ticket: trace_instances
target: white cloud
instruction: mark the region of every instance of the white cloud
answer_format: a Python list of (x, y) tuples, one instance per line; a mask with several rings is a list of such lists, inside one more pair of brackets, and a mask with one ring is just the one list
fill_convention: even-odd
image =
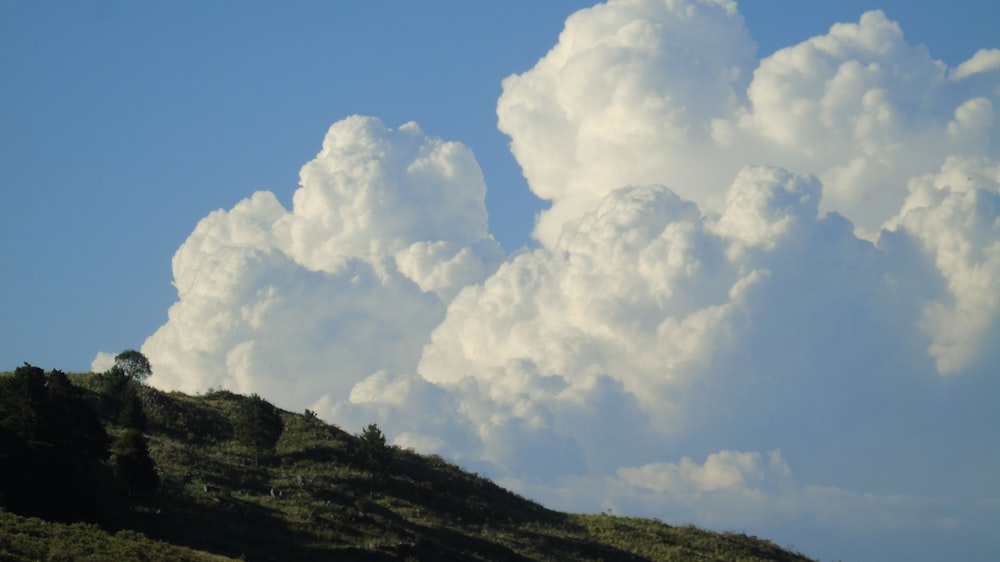
[[(456, 256), (466, 247), (490, 241), (484, 202), (485, 188), (481, 172), (470, 150), (463, 145), (425, 136), (415, 123), (408, 123), (395, 130), (390, 130), (373, 118), (354, 116), (333, 125), (326, 135), (321, 152), (300, 171), (301, 188), (295, 192), (292, 212), (277, 219), (274, 226), (280, 245), (299, 263), (310, 270), (329, 271), (337, 269), (344, 259), (352, 257), (373, 261), (400, 253), (411, 263), (421, 254), (429, 254), (438, 262), (473, 260)], [(432, 283), (444, 290), (454, 290), (453, 281), (442, 271), (438, 271), (439, 280)], [(494, 263), (502, 257), (496, 245), (489, 247), (480, 248)], [(419, 284), (432, 273), (414, 265), (410, 269)]]
[(715, 232), (732, 241), (731, 251), (738, 255), (746, 248), (761, 248), (765, 250), (773, 250), (781, 239), (798, 227), (796, 223), (803, 219), (812, 220), (817, 216), (821, 187), (814, 178), (797, 178), (782, 170), (759, 168), (743, 170), (727, 194), (725, 210), (713, 228)]
[(173, 268), (179, 301), (170, 308), (168, 322), (147, 340), (142, 349), (156, 366), (152, 384), (196, 392), (213, 385), (273, 396), (282, 404), (302, 406), (329, 392), (344, 397), (354, 384), (378, 369), (413, 370), (431, 329), (442, 319), (447, 298), (469, 283), (484, 279), (496, 266), (503, 254), (487, 231), (484, 182), (472, 153), (462, 145), (425, 136), (413, 122), (392, 131), (373, 118), (352, 117), (332, 125), (316, 158), (303, 167), (292, 211), (286, 211), (271, 192), (258, 192), (227, 211), (217, 210), (201, 221), (173, 258)]
[(980, 49), (969, 60), (964, 62), (949, 73), (949, 77), (953, 80), (960, 80), (973, 75), (1000, 69), (1000, 49)]
[[(663, 184), (678, 190), (712, 185), (720, 193), (736, 169), (717, 166), (717, 155), (704, 153), (700, 147), (712, 142), (709, 125), (714, 118), (727, 119), (743, 105), (756, 49), (732, 4), (709, 2), (656, 2), (618, 1), (578, 12), (568, 19), (558, 44), (530, 71), (504, 79), (504, 91), (498, 103), (499, 127), (512, 138), (511, 147), (532, 189), (540, 198), (553, 200), (553, 207), (541, 215), (535, 233), (545, 245), (554, 245), (563, 224), (578, 217), (611, 190), (624, 185)], [(677, 191), (687, 198), (704, 201), (688, 191)]]
[[(877, 11), (864, 14), (858, 23), (833, 25), (829, 33), (778, 51), (756, 65), (749, 57), (755, 50), (739, 14), (708, 2), (664, 2), (622, 0), (582, 11), (570, 18), (557, 46), (530, 71), (507, 78), (498, 106), (499, 126), (512, 137), (512, 148), (535, 194), (554, 203), (539, 219), (535, 235), (548, 247), (554, 244), (564, 223), (576, 219), (613, 188), (630, 184), (662, 183), (709, 211), (722, 207), (720, 197), (737, 171), (747, 163), (764, 163), (818, 176), (825, 184), (823, 209), (840, 212), (870, 237), (899, 209), (909, 177), (932, 171), (955, 151), (983, 155), (990, 149), (982, 134), (955, 134), (955, 127), (992, 130), (992, 109), (1000, 91), (970, 96), (946, 79), (947, 66), (931, 57), (924, 47), (907, 45), (899, 26)], [(986, 69), (994, 57), (983, 51), (959, 69)]]
[[(920, 529), (926, 532), (968, 523), (965, 517), (984, 510), (971, 501), (963, 504), (908, 495), (864, 493), (834, 486), (799, 484), (796, 473), (779, 450), (762, 452), (722, 450), (707, 454), (702, 463), (686, 456), (675, 462), (663, 461), (619, 468), (616, 474), (605, 476), (574, 476), (561, 479), (558, 486), (534, 484), (513, 480), (507, 482), (557, 505), (577, 504), (592, 512), (607, 511), (618, 514), (654, 515), (673, 525), (692, 522), (712, 528), (764, 533), (772, 539), (783, 537), (809, 540), (809, 531), (802, 528), (802, 521), (820, 521), (826, 535), (861, 539), (871, 532), (886, 533), (900, 529)], [(777, 530), (766, 521), (776, 522), (778, 527), (795, 529), (792, 533)], [(959, 516), (940, 518), (942, 512)]]
[(143, 348), (154, 364), (154, 384), (193, 391), (217, 384), (271, 396), (287, 407), (309, 407), (348, 429), (377, 421), (395, 443), (445, 455), (558, 507), (686, 517), (710, 525), (748, 525), (766, 532), (794, 525), (832, 525), (859, 533), (915, 528), (968, 528), (959, 522), (985, 520), (969, 498), (1000, 497), (994, 472), (1000, 456), (993, 429), (1000, 421), (989, 398), (1000, 386), (1000, 170), (994, 108), (1000, 97), (994, 51), (982, 51), (953, 71), (905, 39), (899, 26), (877, 11), (755, 62), (749, 34), (733, 2), (615, 0), (570, 16), (557, 44), (532, 70), (505, 79), (497, 117), (534, 193), (553, 202), (536, 223), (541, 247), (504, 259), (488, 232), (482, 175), (467, 147), (425, 136), (412, 122), (392, 131), (373, 118), (353, 117), (332, 125), (318, 157), (304, 166), (290, 212), (266, 191), (205, 217), (173, 258), (179, 301)]
[[(619, 477), (630, 485), (659, 492), (667, 492), (675, 496), (687, 493), (699, 493), (741, 489), (753, 484), (763, 479), (760, 453), (745, 453), (726, 450), (710, 454), (703, 465), (698, 465), (686, 456), (678, 463), (652, 463), (637, 467), (623, 467), (618, 470)], [(779, 452), (775, 458), (787, 469), (787, 465), (781, 460)]]
[(884, 222), (893, 216), (905, 195), (905, 182), (914, 175), (931, 171), (955, 150), (985, 153), (989, 146), (951, 133), (948, 120), (969, 98), (945, 81), (946, 65), (933, 59), (924, 47), (907, 45), (899, 26), (880, 11), (864, 13), (857, 24), (835, 24), (827, 34), (781, 50), (761, 62), (746, 93), (750, 103), (725, 127), (734, 126), (744, 134), (742, 148), (729, 152), (736, 160), (749, 158), (817, 175), (824, 184), (823, 210), (841, 212), (870, 237), (874, 235)]
[(909, 184), (909, 194), (895, 222), (902, 231), (918, 240), (925, 253), (931, 257), (947, 285), (947, 291), (924, 308), (923, 327), (932, 335), (930, 353), (936, 358), (938, 371), (944, 374), (959, 374), (975, 362), (982, 351), (996, 349), (1000, 341), (1000, 220), (1000, 165), (985, 159), (956, 158), (948, 158), (938, 174), (929, 174), (915, 178)]
[(935, 508), (941, 508), (941, 502), (905, 495), (861, 493), (832, 486), (810, 485), (801, 486), (797, 484), (792, 470), (779, 451), (771, 451), (766, 454), (723, 450), (708, 455), (702, 465), (685, 456), (678, 463), (657, 463), (620, 469), (614, 485), (630, 490), (624, 499), (628, 508), (643, 512), (651, 509), (659, 502), (707, 525), (727, 527), (754, 528), (762, 518), (790, 522), (803, 517), (820, 521), (828, 527), (857, 534), (876, 528), (883, 532), (904, 528), (917, 528), (938, 525), (934, 518)]
[(110, 369), (114, 365), (115, 359), (115, 354), (106, 352), (98, 352), (91, 364), (91, 372), (104, 372)]
[(698, 208), (661, 186), (625, 188), (609, 194), (598, 208), (567, 228), (556, 247), (522, 254), (505, 264), (482, 285), (467, 288), (451, 303), (447, 318), (436, 328), (420, 362), (419, 373), (435, 383), (456, 383), (466, 376), (482, 379), (493, 395), (514, 396), (528, 392), (537, 379), (512, 376), (510, 365), (527, 363), (542, 376), (560, 376), (571, 389), (592, 383), (592, 377), (608, 375), (660, 416), (669, 408), (671, 392), (686, 386), (740, 313), (738, 305), (730, 300), (736, 286), (749, 280), (724, 257), (725, 244), (707, 232)]
[[(395, 381), (381, 373), (358, 385), (347, 403), (321, 405), (320, 411), (346, 426), (377, 418), (406, 443), (432, 442), (439, 451), (538, 495), (569, 509), (646, 505), (623, 502), (642, 473), (664, 468), (663, 452), (733, 443), (747, 447), (780, 446), (813, 470), (849, 443), (891, 439), (893, 427), (881, 421), (886, 415), (911, 417), (906, 410), (882, 408), (895, 403), (948, 405), (902, 389), (924, 350), (917, 319), (921, 300), (908, 296), (923, 289), (904, 287), (895, 299), (891, 291), (910, 274), (925, 276), (936, 271), (927, 263), (922, 270), (854, 235), (851, 225), (838, 216), (818, 217), (819, 184), (815, 180), (772, 168), (748, 167), (733, 181), (727, 207), (717, 220), (704, 217), (697, 207), (660, 186), (636, 187), (612, 191), (599, 207), (567, 228), (557, 247), (521, 254), (505, 264), (483, 284), (466, 288), (454, 301), (424, 351), (418, 373)], [(794, 510), (818, 518), (821, 510), (805, 506), (813, 494), (777, 495), (741, 485), (759, 479), (758, 456), (713, 455), (697, 472), (688, 460), (661, 474), (675, 474), (659, 493), (688, 496), (700, 521), (718, 523), (725, 501), (705, 502), (700, 493), (734, 487), (744, 499), (765, 503), (778, 517)], [(564, 486), (612, 478), (617, 496), (584, 499)], [(892, 470), (892, 460), (879, 455), (866, 461), (873, 471)], [(783, 461), (772, 463), (774, 476), (788, 471)], [(844, 485), (864, 484), (863, 476)]]

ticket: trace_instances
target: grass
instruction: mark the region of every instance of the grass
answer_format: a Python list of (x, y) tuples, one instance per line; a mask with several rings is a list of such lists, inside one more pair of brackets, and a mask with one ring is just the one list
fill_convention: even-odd
[(130, 530), (121, 530), (116, 533), (106, 531), (94, 524), (82, 523), (65, 524), (55, 523), (32, 517), (24, 517), (0, 510), (0, 559), (14, 562), (45, 561), (90, 562), (104, 562), (110, 560), (131, 560), (195, 562), (221, 562), (233, 559), (218, 555), (151, 539), (141, 533)]
[[(142, 399), (149, 422), (146, 435), (163, 484), (157, 493), (147, 498), (117, 498), (101, 524), (56, 524), (0, 511), (0, 560), (399, 560), (664, 561), (684, 560), (727, 561), (804, 561), (809, 559), (762, 539), (740, 534), (711, 532), (691, 526), (670, 526), (658, 520), (597, 515), (566, 514), (550, 510), (439, 458), (390, 447), (388, 469), (383, 477), (373, 479), (357, 437), (309, 415), (281, 411), (285, 429), (273, 452), (262, 456), (255, 465), (253, 453), (235, 441), (231, 418), (242, 396), (219, 389), (197, 397), (143, 387)], [(71, 375), (74, 384), (89, 389), (88, 401), (98, 410), (105, 407), (92, 374)], [(102, 411), (110, 434), (119, 431)]]

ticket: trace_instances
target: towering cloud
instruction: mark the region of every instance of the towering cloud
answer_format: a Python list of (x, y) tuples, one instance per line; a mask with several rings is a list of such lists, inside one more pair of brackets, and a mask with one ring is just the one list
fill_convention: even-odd
[(790, 529), (819, 547), (866, 539), (888, 529), (919, 529), (925, 554), (950, 531), (983, 546), (997, 520), (1000, 412), (991, 401), (1000, 388), (1000, 166), (993, 106), (1000, 101), (1000, 54), (986, 49), (951, 70), (922, 47), (908, 45), (899, 26), (877, 11), (760, 60), (734, 3), (721, 0), (615, 0), (571, 15), (557, 45), (530, 71), (505, 79), (497, 115), (533, 192), (553, 204), (536, 222), (540, 247), (504, 259), (488, 232), (482, 176), (464, 146), (426, 137), (412, 122), (392, 131), (373, 118), (351, 117), (332, 126), (316, 159), (304, 166), (291, 212), (266, 192), (205, 217), (173, 258), (178, 298), (167, 323), (142, 347), (154, 364), (154, 385), (195, 391), (214, 385), (272, 395), (287, 407), (310, 407), (350, 429), (376, 420), (398, 444), (446, 455), (561, 508), (618, 510), (755, 530), (791, 540)]
[(562, 225), (594, 207), (603, 196), (621, 185), (665, 184), (698, 203), (723, 192), (742, 163), (720, 161), (721, 154), (708, 148), (714, 145), (712, 120), (729, 120), (745, 106), (747, 84), (753, 71), (755, 47), (732, 2), (611, 2), (578, 12), (568, 19), (558, 44), (528, 72), (506, 78), (498, 106), (499, 128), (512, 137), (511, 147), (534, 193), (553, 202), (552, 208), (540, 217), (535, 234), (549, 247), (558, 239)]
[(669, 2), (622, 0), (582, 11), (568, 19), (558, 45), (529, 72), (507, 78), (498, 106), (499, 126), (512, 137), (511, 145), (535, 194), (554, 203), (540, 219), (535, 232), (543, 243), (553, 245), (565, 222), (579, 216), (610, 190), (625, 184), (662, 183), (713, 211), (734, 174), (748, 162), (765, 163), (819, 176), (824, 185), (823, 209), (843, 213), (871, 238), (899, 208), (909, 177), (934, 171), (950, 153), (985, 155), (997, 139), (992, 120), (996, 89), (969, 87), (966, 81), (995, 70), (996, 51), (983, 51), (949, 74), (945, 65), (933, 59), (924, 47), (907, 45), (900, 27), (880, 12), (865, 13), (857, 24), (835, 24), (827, 34), (781, 50), (757, 64), (751, 57), (755, 48), (733, 3), (709, 1)]
[(173, 269), (179, 300), (169, 311), (169, 321), (147, 340), (142, 349), (156, 366), (152, 384), (191, 391), (218, 386), (273, 396), (288, 406), (308, 404), (324, 393), (346, 397), (353, 384), (380, 368), (413, 369), (432, 328), (442, 319), (446, 302), (464, 285), (484, 279), (502, 259), (502, 251), (488, 233), (483, 177), (470, 150), (459, 144), (426, 137), (413, 122), (392, 131), (373, 118), (352, 117), (331, 126), (318, 156), (301, 169), (301, 187), (295, 192), (292, 211), (286, 211), (271, 192), (259, 192), (227, 211), (216, 211), (201, 221), (173, 258)]
[(938, 371), (943, 374), (958, 374), (972, 366), (989, 367), (983, 361), (983, 354), (992, 359), (994, 367), (1000, 345), (1000, 236), (1000, 166), (994, 159), (957, 157), (947, 158), (939, 173), (914, 177), (909, 184), (909, 193), (895, 221), (898, 229), (918, 241), (925, 255), (932, 259), (947, 288), (923, 310), (922, 325), (932, 337), (930, 352), (936, 360)]

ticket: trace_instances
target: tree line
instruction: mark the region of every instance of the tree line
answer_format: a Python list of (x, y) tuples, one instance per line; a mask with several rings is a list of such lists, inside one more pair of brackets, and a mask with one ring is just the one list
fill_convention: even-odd
[[(150, 390), (144, 386), (153, 371), (148, 359), (140, 352), (129, 349), (117, 355), (113, 366), (105, 372), (88, 375), (85, 386), (74, 385), (66, 374), (58, 370), (47, 371), (26, 363), (7, 376), (0, 376), (0, 506), (16, 513), (63, 521), (95, 519), (105, 507), (121, 498), (140, 498), (155, 493), (161, 484), (145, 433), (149, 422), (142, 398)], [(279, 409), (255, 393), (239, 400), (230, 414), (234, 438), (252, 453), (255, 466), (272, 454), (285, 428)], [(390, 457), (385, 436), (374, 423), (360, 433), (361, 452), (369, 468), (372, 493), (387, 471)], [(316, 418), (315, 413), (306, 410), (306, 417)]]
[[(140, 396), (142, 384), (152, 372), (148, 359), (138, 351), (126, 350), (116, 356), (113, 368), (95, 376), (100, 393), (95, 397), (72, 383), (67, 375), (58, 369), (45, 372), (42, 368), (26, 363), (8, 376), (0, 377), (0, 506), (15, 512), (56, 520), (90, 519), (99, 514), (111, 491), (131, 496), (149, 494), (156, 490), (160, 484), (144, 433), (147, 421)], [(98, 412), (107, 413), (120, 429), (116, 438), (110, 436)]]

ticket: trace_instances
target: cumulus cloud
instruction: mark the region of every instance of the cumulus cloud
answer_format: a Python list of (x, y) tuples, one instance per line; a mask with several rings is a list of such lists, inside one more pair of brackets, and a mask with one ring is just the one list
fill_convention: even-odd
[(961, 64), (948, 74), (954, 80), (960, 80), (973, 75), (985, 72), (994, 71), (1000, 68), (1000, 49), (981, 49), (975, 53), (973, 57)]
[[(816, 179), (769, 167), (747, 167), (735, 178), (720, 216), (704, 216), (697, 207), (662, 186), (628, 187), (610, 193), (599, 207), (567, 228), (556, 249), (543, 248), (514, 257), (482, 284), (466, 288), (454, 301), (425, 349), (417, 374), (402, 377), (410, 391), (378, 374), (358, 387), (347, 404), (320, 410), (345, 423), (377, 418), (405, 444), (426, 444), (559, 507), (685, 517), (714, 526), (742, 526), (804, 517), (853, 529), (920, 527), (939, 515), (933, 503), (912, 495), (868, 492), (871, 475), (892, 475), (903, 461), (915, 490), (928, 485), (928, 472), (912, 468), (926, 453), (924, 446), (882, 453), (877, 444), (897, 440), (899, 428), (916, 422), (926, 410), (956, 417), (958, 405), (915, 381), (934, 372), (927, 362), (920, 308), (927, 286), (905, 286), (910, 276), (927, 277), (937, 273), (933, 262), (910, 263), (899, 240), (884, 249), (856, 236), (850, 223), (837, 215), (820, 216), (817, 204), (821, 187)], [(924, 436), (926, 447), (941, 446), (951, 434), (931, 431)], [(998, 459), (996, 447), (977, 440), (964, 448), (965, 454), (985, 445), (988, 458)], [(703, 465), (677, 451), (704, 451)], [(794, 460), (801, 472), (793, 477), (786, 458)], [(762, 452), (778, 446), (789, 456)], [(432, 388), (435, 400), (418, 398)], [(852, 448), (865, 451), (862, 462)], [(728, 444), (742, 449), (713, 449)]]
[(115, 354), (106, 352), (98, 352), (91, 364), (91, 372), (103, 372), (108, 370), (114, 365), (115, 359)]
[[(755, 47), (732, 3), (706, 2), (611, 2), (578, 12), (569, 18), (557, 44), (531, 71), (506, 78), (497, 109), (500, 129), (512, 137), (511, 147), (532, 189), (539, 197), (552, 201), (552, 208), (541, 216), (535, 232), (543, 244), (554, 245), (564, 223), (578, 217), (611, 190), (624, 185), (658, 183), (674, 186), (712, 185), (719, 194), (738, 167), (718, 167), (718, 157), (701, 149), (712, 141), (711, 121), (731, 117), (745, 102), (745, 88), (753, 70)], [(692, 193), (678, 191), (693, 200)]]
[(1000, 165), (989, 160), (952, 157), (944, 163), (939, 173), (923, 175), (910, 180), (909, 194), (895, 222), (900, 230), (918, 240), (925, 253), (933, 259), (937, 269), (947, 285), (947, 292), (926, 306), (922, 324), (932, 338), (930, 352), (936, 360), (938, 371), (948, 375), (961, 373), (977, 360), (981, 350), (996, 350), (1000, 341), (1000, 327), (998, 323), (1000, 308), (1000, 184)]
[(532, 69), (504, 80), (497, 116), (532, 190), (553, 205), (539, 216), (535, 233), (542, 245), (505, 258), (489, 234), (482, 176), (467, 147), (427, 136), (412, 122), (392, 131), (373, 118), (353, 117), (332, 125), (316, 158), (304, 166), (291, 211), (265, 191), (204, 218), (173, 258), (178, 299), (165, 323), (142, 347), (154, 364), (153, 384), (191, 391), (215, 385), (272, 396), (286, 407), (309, 407), (349, 429), (377, 421), (398, 445), (441, 454), (560, 508), (640, 513), (719, 526), (745, 526), (775, 537), (791, 526), (820, 542), (827, 524), (859, 534), (920, 527), (931, 537), (947, 528), (985, 528), (1000, 492), (994, 474), (1000, 460), (995, 434), (1000, 415), (988, 398), (1000, 390), (1000, 169), (994, 111), (1000, 93), (995, 50), (983, 50), (953, 70), (905, 40), (900, 26), (876, 10), (759, 61), (735, 2), (614, 0), (570, 16), (556, 46)]
[(873, 525), (885, 531), (903, 528), (934, 526), (939, 523), (933, 519), (934, 507), (940, 507), (941, 501), (900, 494), (864, 494), (832, 486), (799, 485), (790, 466), (779, 450), (764, 453), (723, 450), (708, 454), (702, 464), (686, 456), (676, 462), (662, 462), (633, 467), (621, 467), (610, 485), (626, 490), (616, 507), (632, 511), (647, 512), (656, 509), (662, 510), (665, 502), (672, 510), (685, 512), (694, 518), (718, 525), (753, 527), (763, 518), (774, 518), (790, 523), (801, 517), (817, 519), (834, 528), (857, 532)]
[(191, 391), (217, 386), (274, 396), (289, 406), (307, 404), (326, 393), (345, 397), (355, 383), (381, 368), (413, 370), (430, 331), (442, 318), (446, 301), (464, 285), (485, 278), (502, 258), (502, 251), (488, 233), (484, 181), (474, 157), (466, 146), (425, 136), (413, 122), (392, 131), (374, 118), (352, 117), (330, 126), (319, 155), (302, 168), (300, 187), (294, 194), (292, 211), (285, 210), (273, 193), (260, 191), (227, 211), (217, 210), (201, 221), (173, 258), (173, 269), (179, 300), (168, 312), (169, 319), (142, 347), (154, 366), (153, 384)]
[[(760, 454), (724, 450), (719, 452), (710, 454), (703, 465), (699, 465), (686, 456), (678, 463), (652, 463), (638, 467), (621, 467), (617, 473), (626, 482), (635, 486), (660, 492), (670, 492), (674, 497), (690, 491), (697, 493), (741, 489), (763, 478)], [(780, 452), (775, 451), (770, 454), (772, 463), (778, 465), (781, 472), (787, 475), (789, 471), (786, 463), (781, 459)]]
[[(835, 24), (828, 33), (778, 51), (757, 64), (752, 58), (754, 46), (740, 16), (729, 3), (620, 0), (579, 12), (569, 19), (557, 45), (528, 72), (506, 78), (498, 107), (499, 127), (512, 137), (511, 147), (536, 195), (553, 203), (537, 222), (536, 235), (544, 245), (554, 245), (563, 224), (579, 216), (610, 190), (625, 184), (663, 183), (709, 210), (718, 208), (731, 178), (747, 162), (767, 163), (818, 176), (824, 183), (823, 209), (843, 214), (870, 238), (897, 212), (909, 177), (933, 171), (950, 153), (985, 154), (991, 149), (982, 134), (991, 135), (995, 87), (985, 96), (964, 91), (948, 78), (947, 66), (933, 59), (924, 47), (907, 45), (900, 27), (878, 11), (864, 14), (857, 23)], [(952, 73), (955, 79), (993, 70), (994, 51), (982, 51)]]

